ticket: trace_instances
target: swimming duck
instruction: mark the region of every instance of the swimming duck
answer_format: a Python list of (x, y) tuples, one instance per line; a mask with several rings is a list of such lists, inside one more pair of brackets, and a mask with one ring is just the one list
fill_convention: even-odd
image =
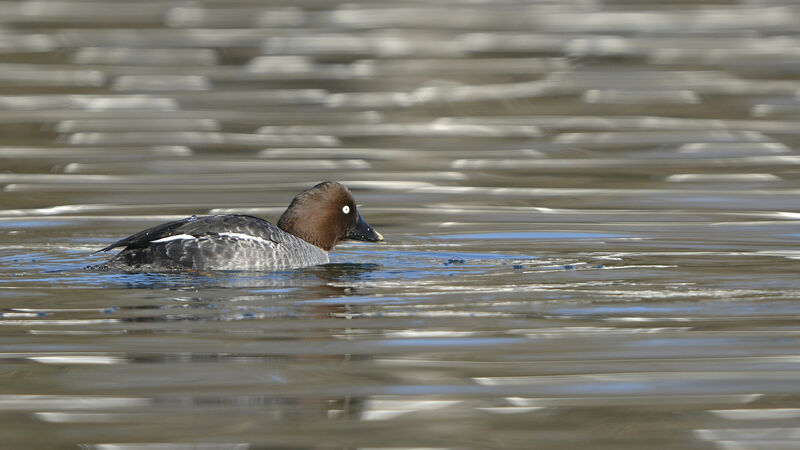
[(157, 272), (191, 270), (217, 270), (272, 271), (329, 263), (329, 253), (341, 240), (350, 239), (375, 242), (383, 240), (383, 236), (372, 228), (360, 215), (351, 191), (339, 183), (327, 181), (297, 194), (278, 220), (277, 226), (263, 219), (247, 215), (232, 215), (193, 216), (148, 228), (111, 244), (99, 251), (109, 251), (120, 246), (125, 248), (105, 263), (89, 268), (103, 270), (115, 270), (133, 272)]

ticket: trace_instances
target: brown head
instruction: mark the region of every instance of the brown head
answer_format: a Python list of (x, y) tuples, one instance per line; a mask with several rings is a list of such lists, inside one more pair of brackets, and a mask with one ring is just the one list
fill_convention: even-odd
[(350, 191), (340, 183), (327, 181), (319, 184), (298, 194), (292, 201), (286, 210), (281, 216), (277, 224), (279, 228), (325, 250), (329, 251), (343, 239), (354, 239), (366, 241), (380, 241), (384, 238), (364, 221), (358, 212), (355, 201)]

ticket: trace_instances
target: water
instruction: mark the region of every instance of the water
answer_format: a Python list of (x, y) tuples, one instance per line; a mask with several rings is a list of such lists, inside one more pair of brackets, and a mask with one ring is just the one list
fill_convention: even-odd
[[(568, 1), (309, 3), (251, 1), (178, 3), (174, 2), (10, 2), (0, 5), (0, 434), (3, 448), (614, 448), (799, 448), (800, 221), (800, 101), (800, 9), (790, 0), (628, 2)], [(296, 193), (328, 178), (351, 187), (365, 219), (386, 237), (386, 242), (340, 244), (328, 265), (274, 273), (113, 274), (81, 270), (109, 256), (92, 252), (145, 227), (194, 214), (238, 212), (275, 220)]]

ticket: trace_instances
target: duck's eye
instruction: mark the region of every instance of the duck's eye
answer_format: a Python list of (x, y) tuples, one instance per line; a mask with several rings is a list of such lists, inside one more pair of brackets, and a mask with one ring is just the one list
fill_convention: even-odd
[(349, 214), (350, 212), (350, 207), (348, 205), (344, 205), (342, 209), (342, 212), (345, 214)]

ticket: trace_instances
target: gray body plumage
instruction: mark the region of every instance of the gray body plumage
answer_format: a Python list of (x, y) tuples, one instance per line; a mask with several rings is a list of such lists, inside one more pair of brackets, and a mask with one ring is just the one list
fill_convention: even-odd
[(303, 267), (327, 263), (330, 259), (326, 251), (282, 230), (268, 221), (256, 217), (244, 215), (215, 215), (217, 216), (192, 217), (167, 223), (147, 229), (121, 240), (103, 249), (105, 251), (124, 245), (125, 249), (105, 263), (94, 267), (95, 269), (146, 272), (178, 271), (187, 269), (202, 270), (270, 271)]

